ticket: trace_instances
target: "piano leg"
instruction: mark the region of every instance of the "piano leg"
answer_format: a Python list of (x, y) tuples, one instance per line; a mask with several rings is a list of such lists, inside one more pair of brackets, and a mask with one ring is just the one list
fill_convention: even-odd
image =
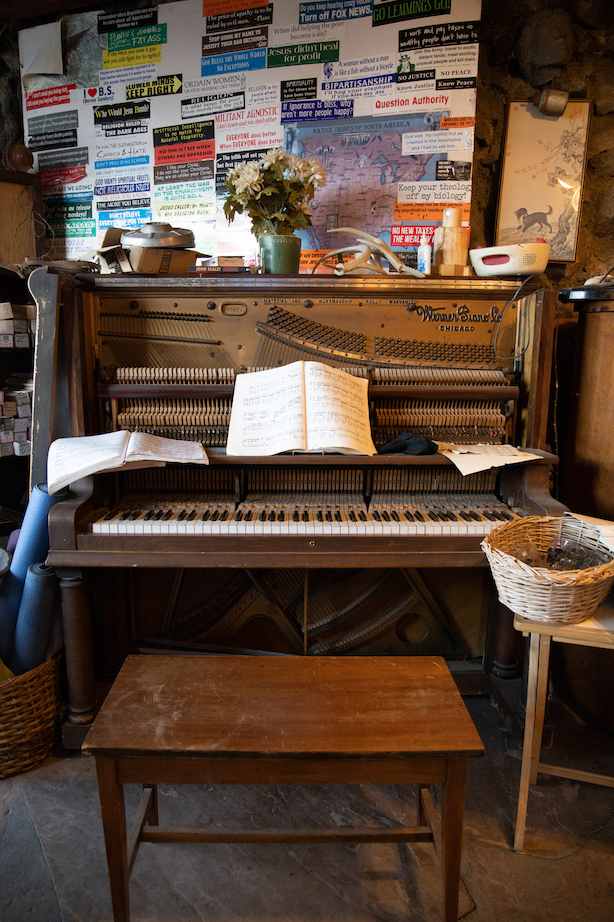
[(505, 606), (498, 601), (495, 594), (492, 603), (492, 608), (489, 618), (489, 627), (486, 647), (485, 664), (485, 671), (499, 679), (513, 679), (520, 675), (523, 658), (523, 645), (522, 638), (513, 626), (513, 613)]
[(83, 739), (94, 717), (96, 700), (90, 604), (87, 589), (87, 579), (79, 569), (56, 569), (61, 591), (63, 625), (65, 640), (69, 703), (68, 721), (64, 725), (62, 733), (64, 745), (72, 749)]

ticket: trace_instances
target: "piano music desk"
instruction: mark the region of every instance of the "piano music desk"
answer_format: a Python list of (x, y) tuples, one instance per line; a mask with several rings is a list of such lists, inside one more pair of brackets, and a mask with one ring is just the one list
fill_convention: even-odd
[(591, 617), (578, 624), (545, 623), (527, 619), (519, 615), (514, 615), (514, 627), (530, 638), (526, 715), (523, 746), (521, 776), (514, 844), (514, 851), (522, 852), (524, 843), (529, 786), (536, 783), (538, 772), (554, 776), (614, 787), (614, 777), (547, 764), (540, 761), (540, 756), (546, 703), (551, 641), (614, 650), (614, 599), (610, 594)]
[[(444, 922), (457, 922), (466, 758), (483, 755), (482, 743), (442, 657), (325, 657), (165, 656), (130, 656), (126, 660), (85, 741), (83, 750), (95, 756), (115, 922), (129, 922), (129, 877), (140, 842), (315, 843), (428, 841), (434, 843), (441, 862)], [(227, 831), (216, 829), (159, 826), (156, 784), (204, 784), (419, 784), (417, 826), (400, 827)], [(128, 840), (122, 788), (124, 783), (142, 783), (145, 791)], [(429, 784), (442, 784), (441, 821), (430, 796)]]

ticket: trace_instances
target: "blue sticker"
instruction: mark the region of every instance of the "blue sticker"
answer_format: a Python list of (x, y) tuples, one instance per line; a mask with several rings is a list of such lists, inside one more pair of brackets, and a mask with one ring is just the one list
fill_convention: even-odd
[(99, 226), (101, 230), (114, 226), (123, 228), (128, 227), (132, 227), (136, 228), (141, 227), (144, 223), (148, 223), (152, 221), (152, 212), (148, 209), (128, 209), (130, 210), (98, 212)]
[(240, 71), (265, 69), (267, 49), (253, 49), (246, 51), (201, 58), (201, 76), (224, 74)]
[(99, 161), (95, 163), (95, 169), (113, 169), (121, 167), (142, 164), (148, 164), (150, 157), (145, 155), (143, 156), (119, 159), (107, 160)]

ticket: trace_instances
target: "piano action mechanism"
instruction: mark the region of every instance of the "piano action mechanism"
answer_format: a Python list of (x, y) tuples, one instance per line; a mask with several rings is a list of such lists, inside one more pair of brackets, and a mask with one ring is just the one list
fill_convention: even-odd
[[(442, 653), (455, 660), (476, 656), (476, 640), (464, 638), (423, 577), (435, 568), (485, 567), (479, 541), (496, 523), (517, 515), (564, 511), (549, 493), (549, 471), (556, 459), (545, 450), (554, 304), (551, 294), (536, 290), (517, 298), (517, 284), (510, 280), (228, 276), (192, 279), (86, 276), (71, 279), (40, 268), (29, 279), (40, 308), (35, 386), (36, 437), (33, 447), (33, 482), (44, 482), (46, 449), (53, 438), (124, 428), (204, 442), (211, 458), (210, 466), (174, 466), (89, 478), (72, 487), (69, 498), (51, 510), (49, 563), (60, 573), (67, 640), (71, 722), (87, 726), (94, 712), (94, 661), (84, 571), (134, 570), (131, 599), (138, 598), (155, 570), (170, 573), (160, 617), (146, 620), (131, 605), (132, 643), (213, 650), (244, 647), (289, 653)], [(319, 360), (368, 379), (373, 438), (378, 447), (406, 430), (448, 442), (518, 443), (535, 451), (535, 462), (463, 477), (444, 456), (379, 455), (371, 457), (289, 455), (250, 459), (226, 456), (224, 448), (236, 375), (298, 360)], [(505, 670), (511, 630), (492, 618), (478, 654)]]

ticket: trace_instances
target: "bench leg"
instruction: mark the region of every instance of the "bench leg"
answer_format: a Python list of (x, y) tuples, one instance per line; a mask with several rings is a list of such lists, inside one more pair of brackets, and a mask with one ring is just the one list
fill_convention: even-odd
[(447, 765), (447, 779), (443, 786), (443, 793), (441, 813), (441, 863), (442, 867), (444, 918), (445, 922), (458, 922), (458, 912), (462, 837), (463, 825), (466, 766), (466, 759), (449, 759)]
[(117, 779), (116, 764), (115, 759), (96, 757), (96, 765), (102, 818), (112, 901), (114, 922), (129, 922), (130, 915), (129, 904), (129, 873), (127, 855), (126, 820), (123, 786)]

